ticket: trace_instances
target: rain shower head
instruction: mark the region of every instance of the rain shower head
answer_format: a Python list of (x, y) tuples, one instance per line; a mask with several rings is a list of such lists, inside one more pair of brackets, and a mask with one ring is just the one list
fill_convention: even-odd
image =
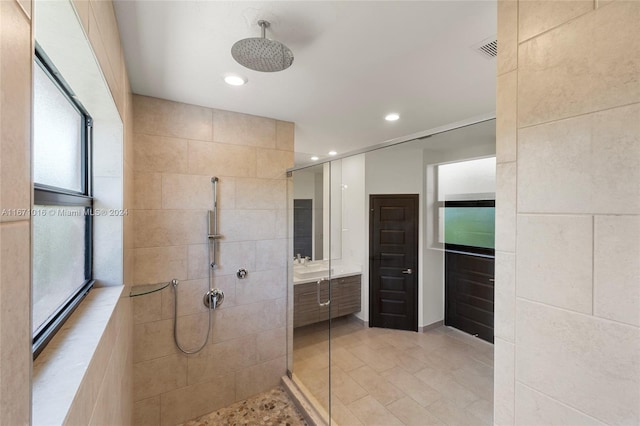
[(252, 70), (264, 72), (275, 72), (287, 69), (293, 62), (294, 56), (291, 50), (286, 46), (278, 41), (272, 40), (266, 38), (266, 28), (270, 26), (269, 22), (262, 20), (257, 22), (263, 32), (261, 37), (243, 39), (237, 42), (232, 46), (231, 53), (234, 59), (240, 64)]

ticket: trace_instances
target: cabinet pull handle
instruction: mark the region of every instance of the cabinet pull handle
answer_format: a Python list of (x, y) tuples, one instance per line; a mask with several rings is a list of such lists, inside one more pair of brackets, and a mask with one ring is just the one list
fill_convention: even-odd
[(318, 306), (323, 307), (329, 306), (331, 301), (330, 298), (325, 302), (321, 302), (320, 297), (320, 287), (322, 282), (327, 280), (324, 279), (321, 279), (317, 281), (317, 300)]

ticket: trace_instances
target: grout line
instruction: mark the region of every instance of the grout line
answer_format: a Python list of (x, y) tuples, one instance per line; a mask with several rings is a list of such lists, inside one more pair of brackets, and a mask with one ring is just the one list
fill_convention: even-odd
[(591, 259), (592, 263), (591, 268), (592, 275), (591, 278), (592, 282), (591, 293), (591, 315), (595, 317), (595, 238), (596, 234), (595, 223), (595, 215), (592, 215), (592, 243), (591, 250), (592, 248)]
[(622, 104), (602, 109), (591, 111), (554, 119), (537, 123), (525, 125), (526, 126), (517, 126), (517, 130), (527, 129), (533, 127), (551, 124), (573, 119), (587, 116), (609, 111), (620, 108), (630, 107), (631, 106), (640, 105), (640, 102), (629, 102), (631, 103)]
[(604, 425), (603, 421), (585, 412), (562, 401), (551, 396), (546, 393), (527, 384), (519, 380), (516, 380), (516, 383), (522, 386), (527, 388), (532, 391), (541, 395), (561, 405), (579, 413)]
[[(535, 39), (536, 38), (547, 34), (579, 19), (597, 10), (592, 5), (592, 9), (575, 16), (557, 25), (521, 41), (519, 39), (519, 32), (517, 35), (517, 41), (518, 45), (526, 43)], [(519, 12), (518, 14), (518, 22), (519, 20)]]
[(597, 316), (587, 313), (577, 311), (569, 309), (530, 299), (520, 296), (516, 296), (516, 300), (520, 299), (521, 301), (525, 301), (532, 304), (539, 305), (546, 307), (546, 308), (559, 310), (567, 313), (579, 315), (595, 320), (602, 321), (609, 323), (626, 327), (630, 327), (637, 330), (639, 326), (631, 324), (608, 318)]

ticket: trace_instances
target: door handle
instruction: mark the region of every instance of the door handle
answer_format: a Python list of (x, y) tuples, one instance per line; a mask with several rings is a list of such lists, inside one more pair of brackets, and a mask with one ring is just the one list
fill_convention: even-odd
[(330, 298), (325, 302), (321, 302), (320, 297), (320, 287), (322, 282), (326, 280), (325, 279), (321, 279), (317, 281), (317, 300), (318, 306), (323, 307), (329, 306), (331, 301)]
[(404, 274), (412, 274), (413, 270), (412, 272), (412, 269), (409, 268), (404, 270), (401, 272)]

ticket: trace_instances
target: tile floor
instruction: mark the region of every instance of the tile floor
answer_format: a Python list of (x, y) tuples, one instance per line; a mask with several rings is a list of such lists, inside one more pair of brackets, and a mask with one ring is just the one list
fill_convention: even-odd
[(293, 402), (282, 387), (277, 387), (269, 391), (264, 392), (248, 399), (234, 404), (230, 406), (200, 417), (196, 419), (185, 423), (180, 426), (202, 426), (225, 425), (234, 426), (238, 425), (265, 426), (305, 426), (307, 425), (302, 416), (295, 407)]
[[(332, 359), (331, 370), (331, 415), (340, 426), (449, 425), (479, 426), (493, 424), (493, 345), (449, 327), (442, 327), (423, 333), (364, 327), (361, 323), (349, 318), (333, 320), (331, 348)], [(328, 334), (325, 323), (295, 329), (294, 335), (294, 359), (293, 372), (327, 411), (329, 396)]]

